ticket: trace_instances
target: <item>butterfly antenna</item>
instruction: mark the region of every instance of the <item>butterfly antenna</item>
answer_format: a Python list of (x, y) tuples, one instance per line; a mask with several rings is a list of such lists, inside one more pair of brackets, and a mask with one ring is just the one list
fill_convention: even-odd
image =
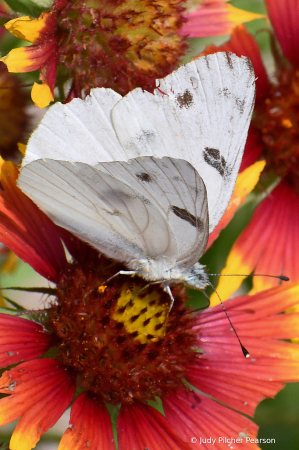
[(246, 348), (242, 344), (237, 332), (231, 321), (224, 305), (217, 291), (211, 283), (209, 283), (209, 284), (216, 294), (219, 300), (223, 310), (230, 324), (232, 329), (236, 336), (239, 343), (244, 356), (249, 359), (250, 355)]
[[(289, 277), (287, 277), (283, 275), (277, 275), (259, 274), (251, 274), (252, 277), (253, 276), (258, 276), (267, 277), (276, 278), (282, 281), (289, 281)], [(250, 274), (219, 274), (213, 273), (215, 274), (209, 274), (209, 276), (244, 276), (246, 277), (250, 275)], [(215, 292), (217, 293), (216, 290)]]

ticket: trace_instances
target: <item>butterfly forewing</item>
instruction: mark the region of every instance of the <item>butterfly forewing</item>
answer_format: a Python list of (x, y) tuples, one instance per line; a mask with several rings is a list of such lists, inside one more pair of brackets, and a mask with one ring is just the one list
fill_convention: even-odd
[(111, 89), (101, 89), (94, 89), (89, 97), (84, 101), (80, 99), (75, 99), (71, 102), (65, 105), (58, 103), (52, 106), (31, 138), (29, 146), (26, 152), (25, 160), (23, 164), (27, 164), (34, 160), (41, 158), (40, 153), (42, 151), (42, 159), (48, 158), (58, 160), (67, 160), (73, 162), (81, 162), (93, 165), (100, 161), (114, 161), (115, 159), (124, 160), (128, 159), (115, 133), (113, 125), (111, 121), (111, 111), (116, 104), (122, 97)]
[[(142, 155), (182, 157), (193, 165), (203, 179), (207, 189), (210, 223), (210, 232), (214, 229), (222, 216), (230, 199), (240, 165), (252, 111), (255, 92), (253, 71), (249, 60), (225, 53), (217, 53), (196, 60), (180, 68), (172, 74), (160, 81), (159, 89), (154, 96), (137, 89), (128, 94), (112, 111), (112, 120), (119, 139), (129, 156)], [(132, 110), (136, 111), (134, 117), (129, 116)]]
[[(189, 147), (190, 152), (189, 159), (198, 170), (204, 181), (207, 189), (208, 197), (210, 225), (210, 232), (215, 228), (226, 208), (231, 196), (240, 165), (254, 103), (255, 90), (254, 81), (254, 73), (250, 61), (245, 58), (239, 58), (235, 55), (230, 53), (219, 53), (207, 58), (201, 58), (181, 68), (180, 72), (176, 71), (161, 81), (161, 90), (166, 93), (173, 110), (174, 117), (178, 117), (181, 133), (188, 137), (190, 133), (194, 138)], [(179, 115), (177, 115), (179, 105)]]

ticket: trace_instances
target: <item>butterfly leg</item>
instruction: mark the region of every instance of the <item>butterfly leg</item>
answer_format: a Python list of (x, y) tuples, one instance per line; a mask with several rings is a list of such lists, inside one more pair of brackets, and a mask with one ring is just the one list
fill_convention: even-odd
[[(102, 283), (97, 286), (97, 290), (98, 289), (102, 286), (106, 284), (110, 281), (116, 277), (120, 275), (134, 275), (138, 273), (139, 272), (133, 271), (127, 271), (121, 270)], [(83, 298), (83, 300), (90, 294), (95, 290), (93, 289), (92, 289), (86, 293)]]
[(146, 289), (150, 286), (155, 284), (159, 284), (163, 283), (163, 280), (159, 280), (159, 281), (149, 283), (142, 288), (136, 293), (134, 298), (139, 295), (142, 291)]
[(146, 285), (137, 292), (134, 297), (135, 298), (143, 291), (147, 289), (151, 284), (155, 284), (154, 283), (150, 283)]
[(103, 282), (100, 286), (101, 286), (107, 283), (116, 277), (120, 275), (137, 275), (138, 272), (136, 271), (128, 271), (122, 270), (118, 272)]
[(168, 312), (168, 316), (173, 306), (174, 302), (174, 298), (172, 294), (171, 290), (168, 284), (165, 284), (164, 287), (164, 291), (167, 292), (170, 297), (171, 301), (170, 306)]
[(136, 297), (141, 292), (150, 286), (150, 285), (155, 284), (163, 284), (164, 288), (164, 290), (169, 296), (171, 300), (170, 306), (168, 311), (168, 315), (169, 314), (173, 306), (174, 302), (174, 298), (172, 294), (171, 290), (169, 286), (165, 281), (163, 283), (163, 280), (161, 280), (154, 282), (150, 283), (145, 286), (140, 290), (139, 290), (135, 296)]

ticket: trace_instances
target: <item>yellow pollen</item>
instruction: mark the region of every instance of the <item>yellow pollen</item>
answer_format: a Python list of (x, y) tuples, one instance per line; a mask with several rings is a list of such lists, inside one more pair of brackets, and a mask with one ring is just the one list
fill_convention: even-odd
[(281, 123), (284, 128), (292, 128), (293, 124), (292, 123), (289, 119), (283, 119)]
[(138, 333), (136, 339), (142, 343), (146, 343), (150, 340), (152, 342), (157, 340), (165, 334), (165, 323), (167, 318), (169, 307), (169, 302), (161, 302), (160, 298), (163, 294), (156, 290), (148, 294), (147, 291), (140, 292), (140, 286), (134, 286), (134, 288), (130, 289), (125, 285), (118, 300), (115, 313), (113, 315), (113, 319), (124, 324), (125, 328), (128, 333)]
[(108, 286), (99, 286), (97, 290), (98, 293), (100, 294), (104, 293), (107, 287)]

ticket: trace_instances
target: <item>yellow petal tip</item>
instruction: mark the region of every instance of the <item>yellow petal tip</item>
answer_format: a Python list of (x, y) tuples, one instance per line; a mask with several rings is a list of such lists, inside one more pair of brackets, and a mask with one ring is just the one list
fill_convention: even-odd
[(8, 71), (15, 73), (19, 72), (22, 73), (30, 71), (32, 64), (30, 57), (30, 52), (29, 54), (30, 47), (22, 47), (13, 49), (5, 56), (0, 59), (7, 67)]
[(18, 18), (11, 20), (5, 24), (5, 28), (13, 35), (20, 39), (22, 39), (32, 43), (36, 43), (37, 39), (40, 38), (42, 32), (46, 26), (47, 19), (50, 13), (44, 13), (38, 18), (32, 19), (28, 16)]
[(20, 143), (17, 144), (18, 148), (18, 149), (22, 155), (25, 155), (26, 151), (26, 147), (28, 147), (24, 144)]
[(49, 86), (46, 84), (42, 84), (34, 83), (31, 93), (31, 97), (36, 106), (37, 106), (42, 109), (43, 108), (49, 105), (50, 102), (54, 100), (54, 97)]
[(251, 12), (237, 8), (231, 5), (226, 5), (229, 14), (228, 17), (229, 20), (236, 25), (246, 22), (248, 22), (257, 19), (266, 19), (267, 15), (259, 14)]
[[(234, 245), (228, 257), (225, 268), (221, 272), (218, 285), (216, 289), (218, 294), (223, 302), (224, 301), (227, 300), (240, 286), (242, 282), (248, 275), (239, 275), (242, 274), (246, 274), (250, 275), (253, 269), (250, 265), (243, 261), (242, 255)], [(214, 306), (220, 303), (219, 299), (217, 294), (213, 293), (210, 298), (210, 306)]]
[(247, 168), (242, 172), (238, 176), (236, 184), (236, 190), (238, 195), (242, 197), (242, 196), (246, 195), (251, 192), (259, 181), (260, 175), (264, 168), (266, 163), (264, 160), (256, 162), (252, 165)]

